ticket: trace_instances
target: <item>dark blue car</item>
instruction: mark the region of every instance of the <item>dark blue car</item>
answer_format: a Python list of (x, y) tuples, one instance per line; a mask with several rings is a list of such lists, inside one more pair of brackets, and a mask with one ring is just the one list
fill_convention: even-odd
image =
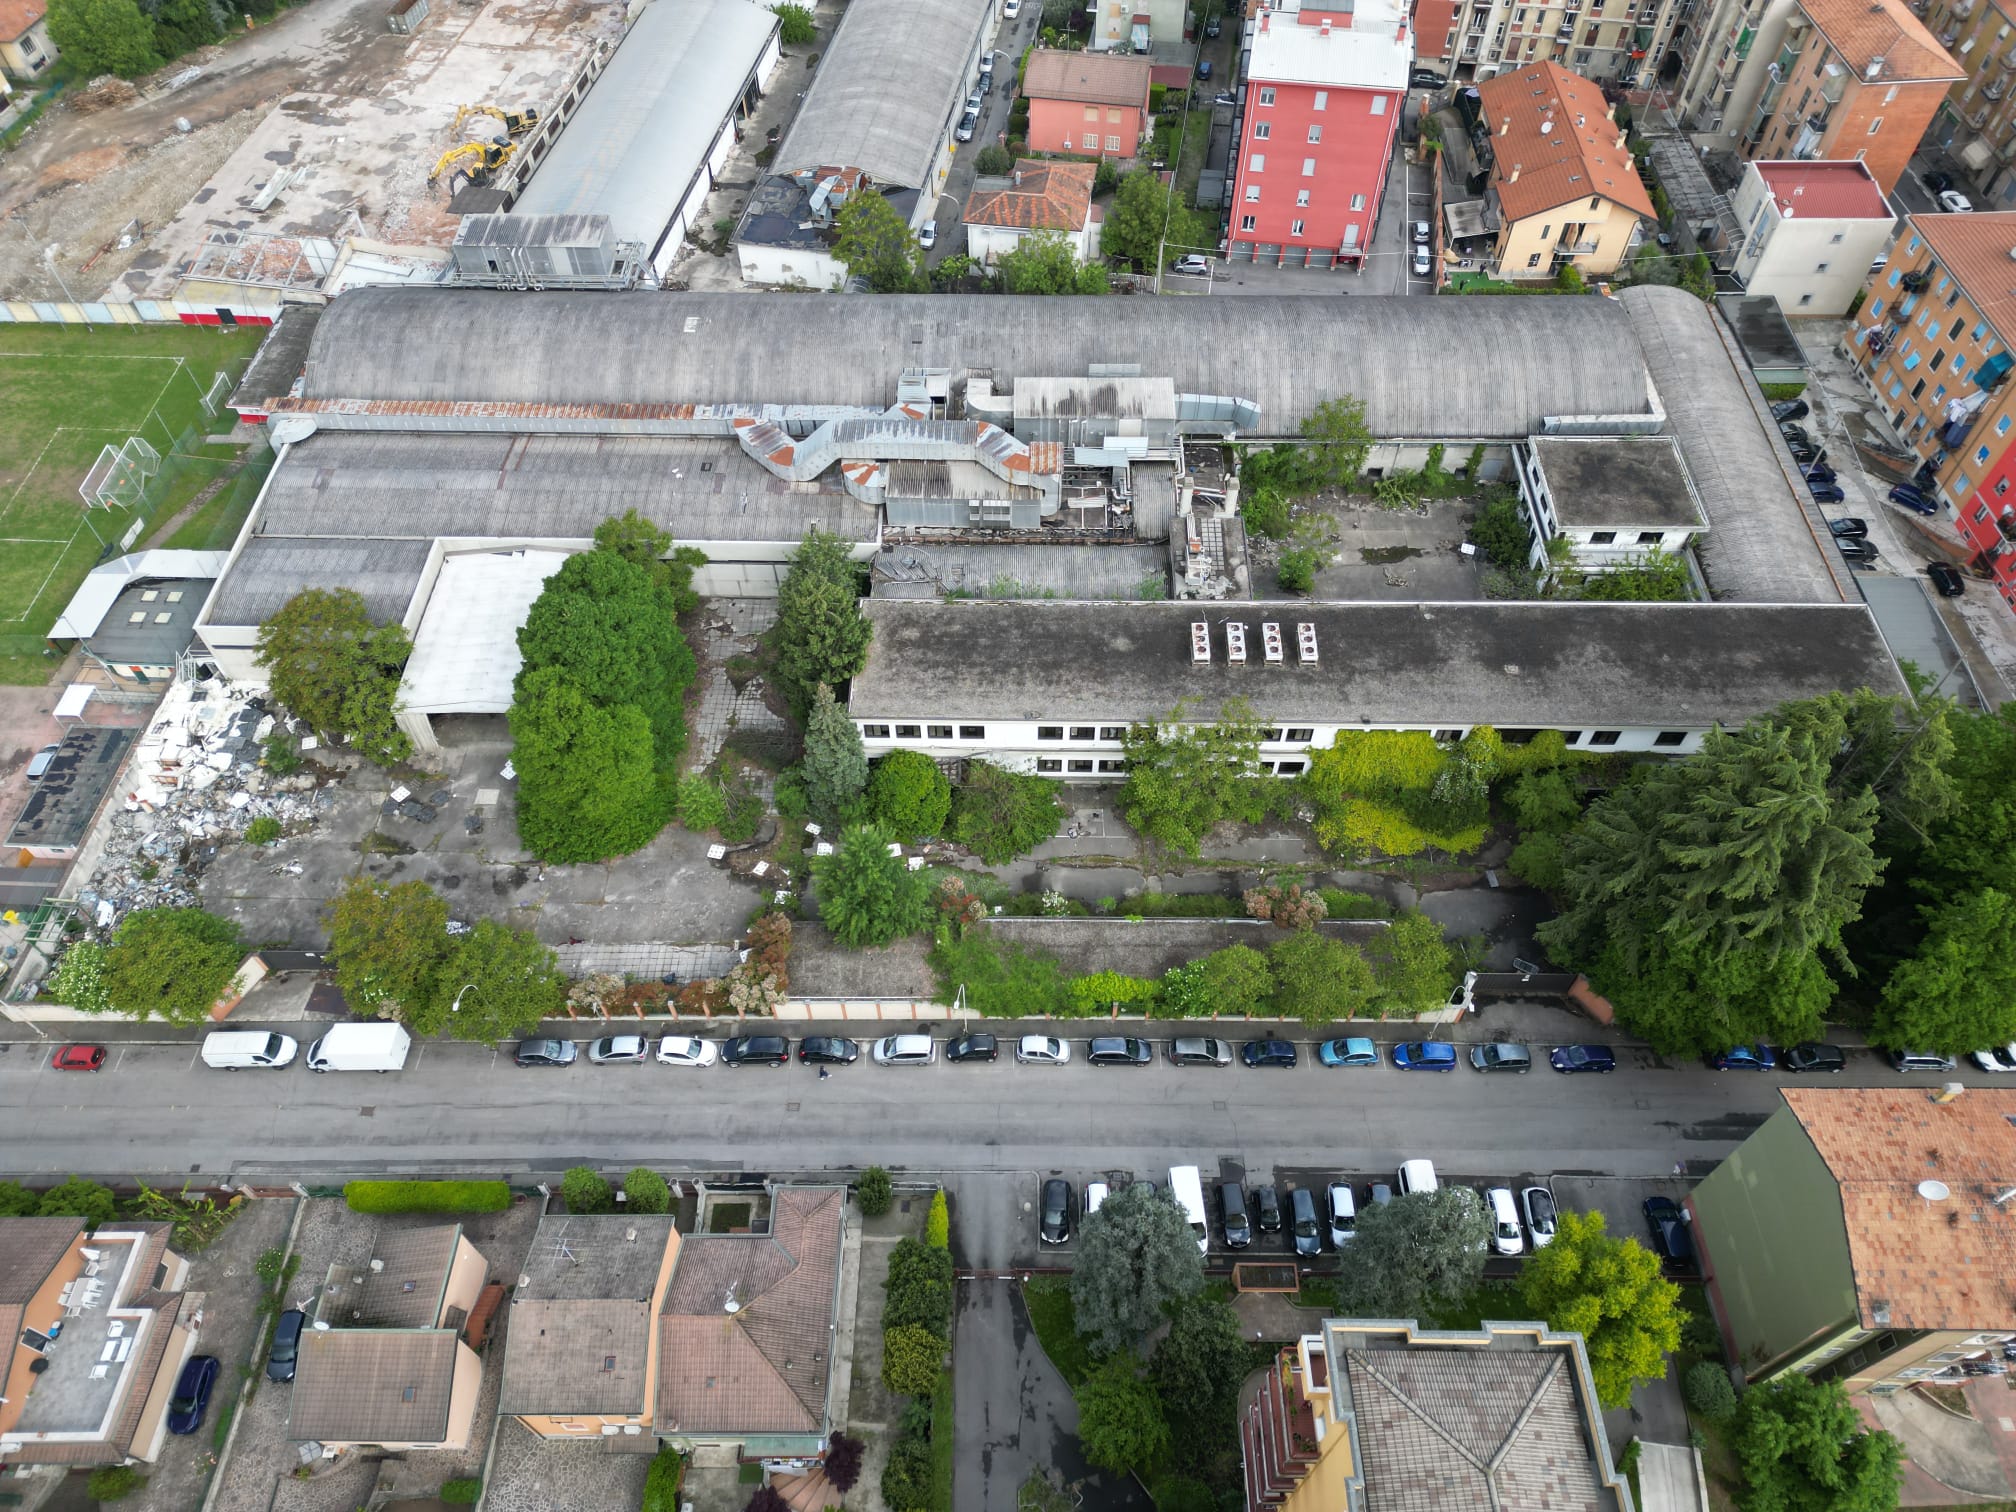
[(1269, 1067), (1292, 1069), (1297, 1065), (1297, 1050), (1293, 1042), (1270, 1037), (1266, 1039), (1245, 1042), (1241, 1051), (1243, 1062), (1250, 1067)]
[(1807, 483), (1809, 492), (1815, 501), (1821, 503), (1844, 503), (1846, 498), (1845, 492), (1835, 482), (1821, 482), (1808, 478)]
[(197, 1355), (187, 1360), (179, 1376), (175, 1390), (168, 1407), (166, 1427), (169, 1433), (177, 1435), (192, 1435), (201, 1427), (220, 1369), (219, 1361), (213, 1356)]
[(1711, 1065), (1718, 1070), (1740, 1070), (1763, 1071), (1775, 1069), (1777, 1062), (1775, 1051), (1767, 1044), (1759, 1043), (1753, 1045), (1737, 1046), (1711, 1057)]
[(1446, 1042), (1422, 1041), (1397, 1043), (1393, 1050), (1393, 1062), (1396, 1067), (1403, 1070), (1419, 1070), (1445, 1072), (1453, 1070), (1456, 1064), (1455, 1046)]
[(1908, 485), (1899, 485), (1892, 488), (1887, 495), (1889, 500), (1922, 515), (1932, 516), (1938, 512), (1938, 505), (1929, 497), (1917, 489)]
[(1595, 1045), (1560, 1046), (1549, 1053), (1550, 1066), (1558, 1072), (1570, 1074), (1581, 1073), (1608, 1073), (1614, 1071), (1617, 1063), (1614, 1054), (1607, 1046)]

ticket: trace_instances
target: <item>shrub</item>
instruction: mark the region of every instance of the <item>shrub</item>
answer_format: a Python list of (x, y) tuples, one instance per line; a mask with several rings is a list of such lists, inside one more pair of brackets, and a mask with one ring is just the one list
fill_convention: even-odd
[(982, 148), (975, 158), (975, 170), (977, 175), (992, 176), (1005, 176), (1012, 171), (1013, 163), (1006, 150), (993, 144)]
[(671, 1211), (671, 1195), (669, 1186), (662, 1176), (649, 1168), (639, 1167), (631, 1170), (623, 1181), (627, 1212), (661, 1216)]
[(894, 1445), (885, 1464), (881, 1479), (882, 1498), (891, 1512), (920, 1512), (931, 1505), (932, 1462), (928, 1444), (916, 1439), (906, 1439)]
[(789, 3), (779, 3), (770, 8), (780, 19), (780, 41), (786, 46), (802, 46), (810, 43), (815, 39), (816, 31), (814, 13), (806, 7)]
[(1304, 594), (1313, 590), (1315, 574), (1321, 564), (1318, 552), (1307, 547), (1283, 551), (1277, 566), (1277, 582), (1282, 592)]
[(1390, 918), (1395, 913), (1391, 907), (1378, 899), (1366, 894), (1334, 888), (1322, 888), (1317, 891), (1325, 907), (1327, 917), (1334, 920), (1350, 920)]
[(17, 1182), (0, 1182), (0, 1217), (19, 1217), (34, 1216), (40, 1203), (39, 1194)]
[(949, 1248), (949, 1212), (945, 1192), (941, 1189), (934, 1193), (927, 1220), (926, 1244), (932, 1249), (945, 1250)]
[(904, 1237), (891, 1249), (885, 1283), (885, 1304), (882, 1322), (885, 1329), (917, 1327), (948, 1340), (954, 1300), (954, 1270), (949, 1250), (926, 1245), (911, 1237)]
[(887, 1329), (883, 1338), (883, 1382), (889, 1389), (902, 1395), (926, 1397), (934, 1390), (943, 1367), (947, 1347), (945, 1341), (927, 1329), (906, 1325)]
[(968, 1008), (982, 1016), (1005, 1017), (1069, 1016), (1074, 1010), (1057, 958), (1039, 951), (1026, 951), (1015, 945), (1002, 946), (981, 929), (955, 936), (942, 929), (928, 959), (939, 980), (939, 1000), (950, 1004), (962, 987)]
[(437, 1494), (439, 1500), (452, 1504), (473, 1504), (480, 1500), (484, 1484), (480, 1477), (457, 1477), (444, 1482)]
[(1689, 1368), (1683, 1380), (1683, 1391), (1688, 1407), (1711, 1423), (1725, 1423), (1736, 1411), (1737, 1398), (1728, 1369), (1717, 1361), (1702, 1361)]
[(564, 1173), (561, 1185), (561, 1195), (570, 1213), (579, 1214), (609, 1213), (614, 1208), (614, 1194), (610, 1183), (591, 1166), (575, 1166)]
[(92, 1473), (87, 1482), (87, 1494), (93, 1499), (102, 1503), (121, 1500), (144, 1486), (145, 1480), (134, 1467), (126, 1465), (100, 1467)]
[(968, 764), (967, 778), (954, 797), (949, 835), (988, 864), (1003, 864), (1025, 854), (1056, 835), (1067, 813), (1058, 796), (1060, 784), (1050, 779), (1015, 773), (980, 760)]
[(835, 1490), (844, 1496), (859, 1482), (865, 1446), (861, 1440), (836, 1432), (829, 1441), (823, 1467), (828, 1480)]
[(728, 817), (729, 800), (721, 785), (711, 778), (700, 774), (681, 779), (678, 785), (678, 813), (682, 825), (690, 831), (718, 829)]
[(664, 1445), (659, 1448), (648, 1470), (641, 1502), (641, 1512), (679, 1512), (679, 1491), (686, 1461), (685, 1455), (671, 1445)]
[(353, 1212), (381, 1214), (417, 1212), (500, 1212), (512, 1205), (509, 1185), (502, 1181), (359, 1180), (344, 1184), (345, 1202)]
[(255, 819), (247, 826), (243, 837), (246, 843), (261, 846), (273, 844), (282, 838), (282, 827), (278, 819), (270, 816), (262, 816)]
[(871, 1217), (881, 1216), (889, 1211), (893, 1200), (893, 1188), (889, 1173), (881, 1166), (871, 1166), (863, 1171), (856, 1185), (856, 1197), (864, 1216)]
[(1141, 1005), (1144, 1012), (1158, 991), (1158, 982), (1111, 971), (1102, 971), (1071, 979), (1067, 986), (1072, 1009), (1079, 1017), (1102, 1013), (1117, 1004), (1124, 1009), (1131, 1005)]
[(288, 776), (298, 771), (303, 764), (293, 737), (283, 732), (275, 731), (263, 742), (261, 764), (276, 776)]
[(1259, 536), (1278, 539), (1288, 536), (1290, 523), (1287, 498), (1278, 490), (1272, 487), (1256, 486), (1241, 496), (1240, 512), (1248, 531)]
[(1526, 566), (1531, 546), (1531, 536), (1515, 495), (1501, 494), (1487, 502), (1479, 511), (1469, 530), (1470, 538), (1495, 566), (1509, 570)]
[(1273, 883), (1247, 890), (1242, 899), (1249, 917), (1273, 923), (1283, 929), (1310, 928), (1327, 918), (1327, 905), (1318, 891), (1304, 889), (1300, 883)]
[(867, 783), (867, 795), (874, 818), (892, 829), (899, 838), (935, 837), (942, 832), (951, 808), (950, 781), (932, 758), (918, 751), (897, 750), (878, 761)]
[(111, 1221), (116, 1215), (117, 1201), (110, 1189), (92, 1180), (72, 1175), (70, 1179), (43, 1194), (36, 1210), (38, 1217), (78, 1217), (93, 1229)]

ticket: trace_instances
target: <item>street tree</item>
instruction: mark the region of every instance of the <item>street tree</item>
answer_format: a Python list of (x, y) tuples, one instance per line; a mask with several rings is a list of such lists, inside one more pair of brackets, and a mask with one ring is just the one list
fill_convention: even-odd
[(1068, 814), (1059, 796), (1060, 783), (1034, 774), (1020, 774), (978, 759), (968, 762), (965, 779), (953, 796), (950, 837), (988, 864), (1005, 864), (1055, 836)]
[(104, 961), (104, 987), (111, 1009), (143, 1019), (158, 1018), (186, 1028), (204, 1023), (247, 955), (235, 924), (196, 908), (154, 908), (133, 911), (118, 923)]
[(1183, 206), (1180, 196), (1154, 171), (1138, 170), (1122, 179), (1106, 214), (1100, 240), (1102, 254), (1153, 272), (1173, 257), (1192, 251), (1211, 250), (1216, 241), (1203, 217)]
[(380, 1015), (423, 1002), (434, 985), (436, 976), (455, 948), (448, 931), (448, 903), (427, 883), (417, 880), (396, 885), (361, 874), (353, 875), (323, 913), (338, 984), (347, 1002), (359, 1013)]
[(802, 770), (805, 794), (814, 816), (829, 825), (858, 815), (869, 778), (868, 764), (858, 728), (845, 708), (838, 703), (830, 686), (823, 682), (815, 689), (814, 700), (806, 721)]
[(934, 837), (943, 831), (951, 804), (951, 784), (935, 760), (920, 751), (898, 750), (877, 761), (868, 783), (867, 794), (873, 817), (902, 837), (912, 839)]
[(1871, 1036), (1879, 1043), (1955, 1054), (2016, 1041), (2016, 959), (2007, 947), (2016, 937), (2016, 899), (1994, 888), (1985, 888), (1921, 910), (1925, 932), (1918, 953), (1899, 964), (1887, 979)]
[(778, 590), (776, 621), (767, 635), (773, 658), (772, 678), (798, 718), (805, 719), (821, 682), (837, 691), (863, 667), (873, 630), (859, 608), (860, 587), (846, 541), (816, 529), (806, 533)]
[(1171, 1437), (1154, 1389), (1143, 1377), (1137, 1358), (1130, 1352), (1118, 1353), (1103, 1361), (1073, 1391), (1079, 1413), (1078, 1439), (1089, 1463), (1117, 1474), (1129, 1475), (1153, 1467), (1167, 1455)]
[(880, 294), (922, 292), (927, 288), (924, 252), (917, 236), (884, 196), (870, 191), (851, 193), (835, 217), (838, 235), (833, 254), (852, 276), (865, 277), (872, 292)]
[(46, 23), (50, 37), (81, 79), (109, 73), (130, 79), (159, 66), (154, 26), (133, 0), (49, 0)]
[(1202, 1257), (1183, 1211), (1173, 1199), (1158, 1191), (1130, 1186), (1113, 1193), (1082, 1221), (1070, 1284), (1078, 1332), (1106, 1352), (1130, 1351), (1163, 1321), (1166, 1305), (1197, 1292), (1203, 1285)]
[(883, 945), (900, 936), (924, 929), (930, 914), (930, 884), (920, 871), (911, 871), (901, 854), (891, 854), (894, 835), (882, 825), (862, 824), (846, 829), (831, 855), (815, 858), (811, 866), (821, 920), (838, 943), (853, 948)]
[(1201, 963), (1202, 987), (1215, 1012), (1242, 1017), (1254, 1013), (1273, 996), (1275, 984), (1273, 970), (1266, 955), (1248, 945), (1236, 944), (1219, 949), (1204, 958)]
[(1217, 723), (1201, 725), (1184, 721), (1184, 706), (1177, 706), (1170, 720), (1131, 725), (1122, 739), (1128, 774), (1118, 799), (1128, 822), (1139, 834), (1168, 849), (1194, 858), (1206, 833), (1216, 824), (1229, 820), (1252, 822), (1264, 815), (1266, 798), (1259, 766), (1260, 723), (1244, 699), (1227, 700)]
[(260, 626), (256, 661), (267, 670), (273, 698), (327, 741), (345, 740), (367, 759), (386, 766), (411, 755), (411, 743), (396, 723), (398, 686), (413, 644), (399, 624), (373, 625), (362, 597), (351, 589), (304, 589)]
[(518, 781), (517, 830), (524, 847), (542, 860), (558, 863), (598, 861), (639, 850), (659, 833), (671, 816), (675, 786), (657, 770), (651, 728), (645, 711), (631, 705), (605, 706), (590, 698), (563, 668), (548, 667), (520, 675), (510, 716)]
[(161, 0), (153, 14), (155, 54), (163, 60), (173, 59), (184, 53), (214, 42), (223, 34), (218, 18), (222, 7), (215, 13), (207, 0)]
[(1025, 237), (1012, 250), (997, 257), (995, 265), (1005, 293), (1037, 295), (1093, 295), (1111, 292), (1110, 278), (1102, 266), (1080, 262), (1073, 243), (1058, 231), (1041, 231)]
[(1518, 1283), (1525, 1316), (1542, 1319), (1557, 1330), (1583, 1335), (1597, 1392), (1604, 1408), (1627, 1407), (1637, 1381), (1664, 1379), (1667, 1355), (1679, 1347), (1683, 1319), (1679, 1287), (1663, 1277), (1660, 1259), (1634, 1239), (1609, 1237), (1602, 1212), (1561, 1214), (1555, 1239), (1527, 1259)]
[(1731, 1435), (1747, 1489), (1737, 1498), (1744, 1512), (1889, 1512), (1898, 1505), (1902, 1476), (1902, 1446), (1889, 1432), (1867, 1430), (1839, 1381), (1820, 1382), (1794, 1371), (1771, 1381), (1751, 1387), (1739, 1398)]
[(555, 953), (526, 932), (484, 918), (458, 939), (453, 953), (437, 974), (434, 988), (418, 1011), (410, 1009), (400, 1016), (412, 1031), (426, 1036), (448, 1030), (455, 1038), (493, 1044), (529, 1033), (541, 1020), (564, 1013), (566, 984)]
[(613, 1186), (592, 1166), (582, 1165), (568, 1168), (562, 1175), (561, 1195), (569, 1213), (580, 1215), (607, 1214), (615, 1208)]
[(1236, 1417), (1239, 1391), (1252, 1366), (1252, 1351), (1241, 1330), (1238, 1316), (1224, 1299), (1199, 1292), (1176, 1304), (1171, 1312), (1169, 1331), (1157, 1344), (1150, 1360), (1150, 1377), (1177, 1445), (1214, 1443), (1230, 1433)]
[(704, 553), (693, 547), (675, 547), (672, 536), (632, 508), (621, 516), (608, 518), (595, 528), (593, 538), (597, 549), (605, 550), (645, 568), (655, 582), (671, 590), (675, 612), (685, 614), (698, 607), (700, 599), (691, 586), (693, 572), (708, 561)]
[(1470, 1188), (1452, 1185), (1399, 1197), (1390, 1203), (1370, 1205), (1359, 1214), (1356, 1237), (1340, 1256), (1338, 1290), (1347, 1316), (1398, 1318), (1430, 1315), (1466, 1297), (1481, 1282), (1491, 1228), (1480, 1198)]
[(1273, 983), (1273, 1004), (1278, 1015), (1297, 1018), (1312, 1029), (1340, 1018), (1364, 1017), (1377, 996), (1373, 969), (1359, 948), (1312, 930), (1298, 930), (1279, 940), (1268, 952)]
[(1456, 981), (1454, 955), (1446, 941), (1441, 925), (1423, 913), (1409, 911), (1394, 919), (1379, 940), (1373, 967), (1376, 986), (1373, 999), (1374, 1011), (1379, 1017), (1409, 1017), (1444, 1006)]

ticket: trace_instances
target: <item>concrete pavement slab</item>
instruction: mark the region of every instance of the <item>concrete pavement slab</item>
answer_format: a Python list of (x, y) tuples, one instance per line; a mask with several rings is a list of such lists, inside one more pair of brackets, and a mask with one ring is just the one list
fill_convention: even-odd
[(1912, 1463), (1943, 1485), (1973, 1496), (2007, 1500), (2012, 1487), (1989, 1429), (1973, 1417), (1961, 1417), (1938, 1406), (1913, 1391), (1909, 1390), (1870, 1399), (1870, 1408), (1878, 1422), (1901, 1440)]
[(1698, 1453), (1688, 1445), (1645, 1441), (1642, 1445), (1638, 1467), (1639, 1488), (1641, 1496), (1639, 1512), (1708, 1512), (1705, 1479), (1700, 1470)]

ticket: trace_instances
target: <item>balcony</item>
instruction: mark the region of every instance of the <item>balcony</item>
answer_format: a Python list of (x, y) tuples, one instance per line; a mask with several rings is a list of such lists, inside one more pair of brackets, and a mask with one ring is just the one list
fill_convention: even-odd
[(1598, 242), (1590, 240), (1571, 243), (1564, 242), (1556, 245), (1554, 251), (1555, 257), (1576, 257), (1592, 255), (1598, 251)]
[(1939, 33), (1939, 41), (1943, 47), (1950, 47), (1959, 39), (1959, 28), (1955, 26), (1948, 26)]
[(1991, 108), (1984, 103), (1964, 117), (1970, 128), (1978, 130), (1985, 125)]
[(1999, 79), (1993, 79), (1982, 87), (1982, 97), (1991, 102), (1998, 102), (2004, 98), (2007, 92), (2007, 86), (2005, 82)]
[(2016, 47), (2011, 47), (1999, 59), (2004, 70), (2016, 72)]

